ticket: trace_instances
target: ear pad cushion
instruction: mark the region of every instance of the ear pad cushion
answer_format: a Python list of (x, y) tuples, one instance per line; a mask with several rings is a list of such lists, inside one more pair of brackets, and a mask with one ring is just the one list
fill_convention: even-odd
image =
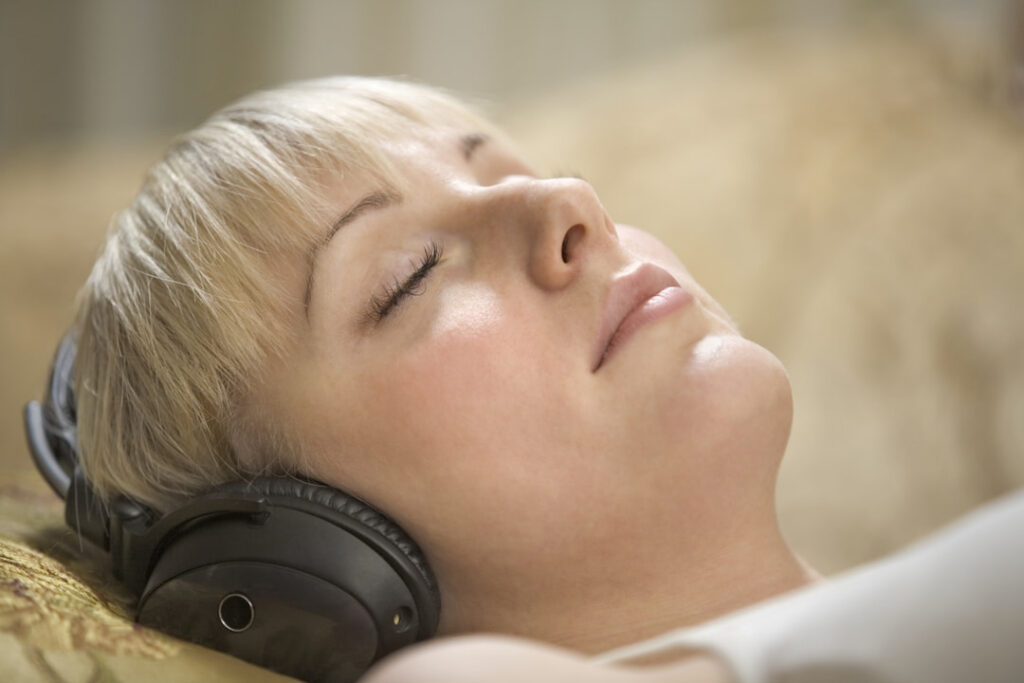
[(255, 494), (262, 494), (276, 504), (288, 506), (288, 500), (301, 501), (312, 504), (318, 509), (316, 513), (330, 521), (336, 515), (355, 522), (380, 543), (398, 550), (413, 566), (428, 588), (434, 613), (438, 614), (440, 610), (440, 596), (436, 580), (420, 548), (396, 523), (368, 504), (350, 495), (331, 487), (318, 483), (283, 477), (258, 477), (251, 480), (230, 482), (213, 489), (219, 493), (237, 493), (249, 497)]

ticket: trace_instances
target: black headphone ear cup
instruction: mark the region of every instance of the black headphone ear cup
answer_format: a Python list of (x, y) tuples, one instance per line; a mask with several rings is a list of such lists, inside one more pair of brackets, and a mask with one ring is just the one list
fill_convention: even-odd
[(357, 498), (335, 488), (319, 483), (284, 477), (259, 477), (248, 481), (230, 482), (219, 487), (214, 491), (241, 493), (249, 496), (254, 492), (267, 495), (274, 500), (289, 499), (306, 502), (316, 506), (329, 515), (354, 523), (367, 530), (367, 538), (377, 540), (382, 551), (396, 552), (407, 559), (427, 588), (428, 596), (435, 612), (440, 613), (440, 596), (435, 577), (421, 549), (400, 526), (375, 508)]
[(434, 579), (418, 547), (394, 522), (359, 500), (323, 485), (289, 479), (258, 478), (253, 481), (226, 483), (164, 517), (174, 526), (160, 534), (139, 603), (138, 622), (233, 655), (262, 666), (305, 679), (355, 680), (376, 659), (400, 647), (433, 635), (436, 629), (440, 604)]

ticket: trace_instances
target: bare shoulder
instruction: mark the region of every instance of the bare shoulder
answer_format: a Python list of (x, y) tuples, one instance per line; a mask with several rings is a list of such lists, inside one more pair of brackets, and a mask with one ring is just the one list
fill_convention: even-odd
[(503, 636), (481, 635), (440, 639), (402, 651), (374, 667), (360, 683), (464, 683), (484, 681), (495, 683), (549, 683), (568, 681), (587, 683), (688, 683), (730, 683), (732, 679), (723, 665), (711, 657), (698, 656), (681, 663), (640, 668), (599, 664), (577, 653), (529, 640)]

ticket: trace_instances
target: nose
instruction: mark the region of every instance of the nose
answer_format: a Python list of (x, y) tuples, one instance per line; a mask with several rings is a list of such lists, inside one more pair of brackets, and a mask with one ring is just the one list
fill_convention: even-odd
[(615, 228), (591, 185), (585, 181), (574, 178), (539, 179), (528, 177), (509, 178), (485, 190), (492, 225), (502, 225), (508, 237), (520, 246), (513, 251), (525, 257), (528, 275), (537, 286), (549, 290), (563, 289), (578, 276), (587, 260), (618, 241)]

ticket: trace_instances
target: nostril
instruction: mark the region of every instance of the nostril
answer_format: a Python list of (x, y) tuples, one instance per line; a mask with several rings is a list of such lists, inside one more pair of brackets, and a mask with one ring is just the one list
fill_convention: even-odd
[(569, 263), (576, 246), (584, 237), (585, 229), (582, 224), (576, 224), (569, 229), (564, 236), (561, 248), (561, 255), (563, 263)]

